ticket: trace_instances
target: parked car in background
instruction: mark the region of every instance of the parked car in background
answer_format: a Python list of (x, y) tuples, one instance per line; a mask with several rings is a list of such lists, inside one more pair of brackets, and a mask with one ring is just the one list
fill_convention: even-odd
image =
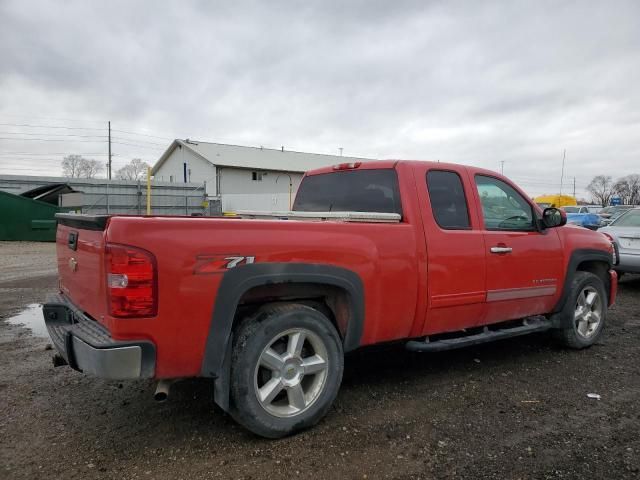
[(589, 213), (588, 207), (584, 206), (565, 206), (560, 208), (565, 211), (567, 213), (578, 214), (582, 214)]
[(598, 214), (602, 211), (603, 207), (602, 205), (587, 205), (586, 207), (589, 213), (593, 213)]
[(640, 208), (628, 209), (608, 226), (599, 230), (612, 241), (619, 257), (619, 263), (615, 268), (619, 276), (625, 273), (640, 273)]
[(632, 205), (619, 205), (617, 206), (611, 206), (603, 208), (599, 213), (599, 214), (602, 219), (602, 225), (607, 225), (614, 221), (618, 217), (630, 209), (635, 207)]
[(593, 230), (597, 230), (601, 225), (601, 218), (598, 214), (590, 212), (587, 206), (566, 206), (560, 208), (565, 211), (567, 215), (567, 223), (581, 226)]

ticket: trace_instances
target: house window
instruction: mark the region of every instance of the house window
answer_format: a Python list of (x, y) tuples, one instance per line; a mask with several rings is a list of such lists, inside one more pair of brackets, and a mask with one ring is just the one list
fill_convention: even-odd
[(171, 174), (169, 179), (171, 183), (172, 182), (174, 181), (174, 176), (172, 175)]
[(255, 181), (262, 181), (263, 173), (261, 172), (253, 171), (252, 174), (252, 180)]

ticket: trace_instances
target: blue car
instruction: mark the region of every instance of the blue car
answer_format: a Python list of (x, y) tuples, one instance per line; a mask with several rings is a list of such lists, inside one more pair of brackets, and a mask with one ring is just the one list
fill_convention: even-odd
[(581, 226), (593, 230), (597, 230), (601, 225), (601, 217), (595, 213), (590, 213), (587, 206), (567, 206), (561, 208), (567, 213), (567, 223)]

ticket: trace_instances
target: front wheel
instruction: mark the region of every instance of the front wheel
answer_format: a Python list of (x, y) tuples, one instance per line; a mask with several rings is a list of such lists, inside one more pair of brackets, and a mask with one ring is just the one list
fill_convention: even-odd
[(556, 337), (566, 346), (577, 349), (588, 347), (597, 342), (601, 335), (604, 327), (607, 311), (607, 297), (603, 282), (599, 277), (589, 272), (579, 271), (574, 276), (565, 308), (560, 314), (562, 327), (556, 331)]
[(317, 423), (329, 410), (337, 394), (341, 382), (343, 370), (343, 352), (340, 336), (328, 318), (317, 310), (298, 304), (268, 306), (256, 316), (241, 325), (235, 337), (231, 369), (231, 414), (236, 421), (258, 435), (270, 438), (279, 438), (309, 427)]

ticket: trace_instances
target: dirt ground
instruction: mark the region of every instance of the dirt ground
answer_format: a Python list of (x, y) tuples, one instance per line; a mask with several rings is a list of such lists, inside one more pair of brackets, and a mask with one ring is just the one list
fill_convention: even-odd
[[(603, 341), (586, 351), (570, 351), (555, 347), (546, 335), (531, 336), (446, 353), (426, 355), (412, 354), (399, 347), (365, 350), (347, 357), (344, 382), (332, 412), (314, 429), (281, 441), (263, 440), (246, 432), (212, 405), (210, 383), (204, 380), (185, 381), (174, 385), (169, 403), (157, 404), (151, 399), (154, 386), (149, 380), (119, 383), (87, 377), (66, 367), (53, 368), (46, 340), (34, 338), (23, 328), (0, 322), (0, 479), (74, 479), (111, 478), (115, 479), (286, 478), (378, 478), (561, 479), (640, 478), (640, 276), (622, 280), (618, 304), (610, 313)], [(28, 304), (43, 301), (47, 293), (56, 289), (55, 254), (52, 244), (0, 243), (0, 318), (7, 318)], [(588, 392), (601, 394), (601, 400), (587, 398)]]

